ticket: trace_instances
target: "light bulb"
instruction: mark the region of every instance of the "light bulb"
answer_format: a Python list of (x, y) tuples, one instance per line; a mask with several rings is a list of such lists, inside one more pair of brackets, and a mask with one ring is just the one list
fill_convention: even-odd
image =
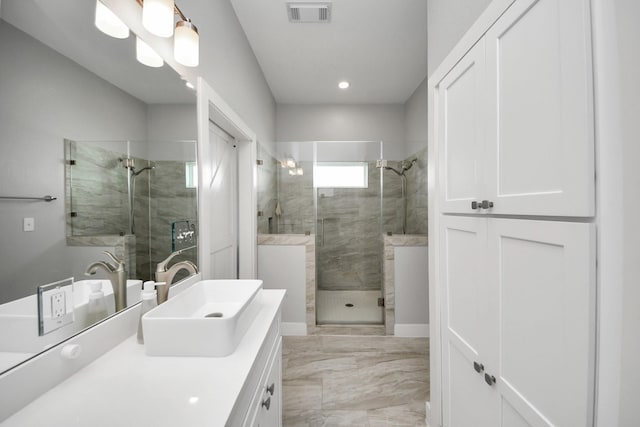
[(143, 7), (142, 21), (145, 29), (156, 36), (163, 37), (170, 37), (173, 35), (174, 27), (174, 0), (144, 0)]
[(191, 67), (195, 67), (199, 65), (199, 35), (197, 29), (190, 20), (185, 21), (180, 21), (176, 23), (174, 42), (174, 57), (177, 62), (183, 65)]
[(339, 81), (338, 87), (341, 89), (345, 89), (349, 88), (350, 84), (348, 81), (341, 81), (340, 83)]
[(95, 19), (95, 26), (104, 33), (112, 37), (120, 39), (125, 39), (129, 37), (130, 30), (119, 17), (103, 4), (100, 0), (96, 0)]
[(164, 62), (162, 58), (146, 43), (138, 37), (136, 37), (136, 59), (141, 63), (150, 67), (158, 68), (162, 66)]

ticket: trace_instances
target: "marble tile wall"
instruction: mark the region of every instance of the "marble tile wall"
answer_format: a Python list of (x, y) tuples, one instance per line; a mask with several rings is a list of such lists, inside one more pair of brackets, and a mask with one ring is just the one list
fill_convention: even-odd
[[(383, 195), (382, 206), (380, 200), (380, 169), (375, 168), (375, 162), (368, 162), (369, 187), (365, 189), (330, 189), (317, 191), (318, 225), (314, 213), (313, 162), (299, 162), (305, 173), (301, 176), (289, 175), (288, 170), (279, 167), (279, 163), (265, 151), (259, 153), (264, 163), (258, 169), (259, 179), (258, 208), (264, 215), (258, 218), (258, 233), (316, 234), (318, 288), (323, 289), (363, 290), (380, 288), (382, 281), (382, 233), (402, 234), (403, 203), (400, 177), (390, 171), (383, 171)], [(418, 158), (417, 162), (407, 173), (407, 234), (427, 234), (427, 206), (426, 179), (427, 153), (425, 148), (406, 159)], [(281, 216), (275, 216), (276, 201), (280, 202)], [(269, 218), (273, 218), (269, 228)]]
[(275, 232), (289, 234), (303, 234), (308, 231), (313, 235), (316, 229), (315, 225), (314, 214), (313, 162), (307, 161), (300, 161), (299, 165), (305, 173), (301, 176), (297, 175), (293, 176), (289, 174), (288, 169), (277, 166), (278, 192), (279, 201), (282, 214), (277, 219), (277, 228)]
[(324, 218), (324, 230), (322, 230), (322, 220), (319, 220), (318, 236), (318, 283), (320, 289), (333, 290), (373, 290), (381, 288), (381, 262), (382, 250), (381, 231), (380, 169), (375, 168), (375, 162), (368, 162), (368, 188), (358, 189), (349, 188), (318, 189), (318, 219)]
[[(67, 182), (67, 212), (78, 212), (76, 217), (67, 216), (67, 233), (69, 237), (117, 235), (128, 234), (128, 212), (127, 171), (118, 159), (127, 155), (87, 144), (65, 141), (67, 157), (76, 161), (75, 166), (66, 165)], [(135, 179), (135, 199), (134, 210), (135, 232), (135, 258), (132, 253), (127, 256), (130, 277), (145, 280), (153, 279), (156, 264), (171, 253), (171, 222), (187, 219), (195, 223), (197, 216), (197, 189), (185, 187), (185, 161), (158, 161), (153, 163), (154, 169), (140, 173)], [(197, 251), (193, 250), (177, 257), (175, 261), (186, 259), (197, 263)], [(150, 160), (135, 158), (136, 171), (150, 165)], [(84, 240), (85, 244), (92, 245), (91, 240)], [(75, 245), (80, 244), (76, 238)]]
[[(65, 150), (67, 163), (65, 168), (67, 187), (66, 199), (67, 207), (66, 213), (75, 212), (76, 216), (66, 215), (68, 236), (117, 235), (127, 232), (128, 225), (127, 198), (127, 173), (119, 160), (122, 154), (91, 145), (72, 141), (65, 141)], [(68, 160), (74, 160), (75, 164), (70, 166)]]
[(427, 197), (427, 147), (412, 155), (405, 160), (416, 158), (417, 161), (412, 168), (407, 173), (407, 234), (427, 234), (427, 214), (428, 210)]
[[(144, 258), (149, 260), (146, 273), (152, 279), (156, 264), (166, 258), (172, 251), (172, 222), (186, 220), (197, 224), (197, 189), (186, 187), (185, 161), (154, 161), (155, 167), (152, 171), (150, 189), (150, 207), (148, 216), (150, 219), (149, 254)], [(197, 264), (197, 251), (193, 249), (175, 257), (173, 262), (178, 262), (182, 260), (189, 260)], [(186, 275), (186, 272), (180, 272), (173, 281), (178, 280)]]
[(257, 166), (257, 187), (258, 211), (264, 213), (258, 216), (257, 220), (258, 234), (269, 234), (276, 233), (275, 229), (276, 225), (275, 210), (277, 198), (277, 176), (279, 164), (275, 157), (268, 152), (262, 144), (258, 144), (258, 148), (257, 159), (261, 160), (262, 164)]

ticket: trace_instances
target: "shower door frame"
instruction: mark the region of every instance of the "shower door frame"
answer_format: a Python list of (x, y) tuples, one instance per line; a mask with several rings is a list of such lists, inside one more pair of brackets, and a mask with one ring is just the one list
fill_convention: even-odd
[[(344, 323), (318, 323), (318, 316), (319, 290), (326, 290), (320, 288), (320, 255), (322, 245), (319, 243), (324, 241), (324, 224), (322, 227), (322, 237), (320, 231), (319, 200), (319, 190), (326, 187), (317, 188), (312, 177), (313, 205), (316, 249), (315, 253), (316, 299), (315, 321), (316, 325), (327, 326), (337, 325), (344, 326), (359, 326), (363, 325), (370, 326), (384, 327), (386, 323), (384, 304), (377, 307), (381, 312), (381, 317), (382, 321), (379, 323), (362, 322)], [(381, 169), (377, 171), (379, 175), (378, 204), (378, 213), (377, 217), (378, 221), (377, 233), (380, 240), (378, 247), (377, 253), (379, 273), (380, 280), (378, 289), (380, 293), (380, 297), (384, 303), (384, 273), (383, 269), (384, 257), (383, 236), (384, 214), (384, 174)], [(379, 144), (378, 154), (378, 158), (373, 160), (383, 159), (383, 141), (369, 140), (347, 140), (343, 141), (335, 140), (324, 140), (322, 141), (313, 141), (313, 174), (318, 163), (329, 162), (340, 162), (331, 160), (323, 161), (318, 161), (318, 145), (323, 144)], [(344, 160), (345, 163), (350, 162), (372, 162), (366, 158), (363, 160)]]

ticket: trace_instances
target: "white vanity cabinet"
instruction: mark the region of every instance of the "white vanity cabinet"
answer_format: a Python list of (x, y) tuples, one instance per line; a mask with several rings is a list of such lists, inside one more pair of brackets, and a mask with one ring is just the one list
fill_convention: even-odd
[(595, 368), (595, 225), (582, 223), (454, 216), (443, 216), (440, 225), (440, 285), (442, 292), (442, 382), (446, 397), (443, 401), (443, 426), (588, 426), (591, 422)]
[(278, 427), (282, 425), (282, 384), (281, 375), (282, 353), (282, 339), (280, 335), (280, 316), (274, 320), (268, 332), (234, 408), (233, 412), (226, 424), (228, 426), (261, 427)]
[(595, 203), (593, 92), (589, 0), (516, 0), (436, 86), (437, 126), (435, 136), (439, 148), (439, 183), (443, 186), (439, 198), (442, 211), (454, 213), (480, 213), (584, 217), (593, 216)]

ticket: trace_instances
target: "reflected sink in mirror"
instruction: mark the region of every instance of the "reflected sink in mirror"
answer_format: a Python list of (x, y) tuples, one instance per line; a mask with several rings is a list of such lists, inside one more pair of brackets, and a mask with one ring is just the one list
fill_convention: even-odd
[[(40, 352), (68, 337), (92, 325), (93, 321), (88, 315), (88, 306), (91, 290), (89, 284), (94, 280), (82, 280), (73, 283), (73, 322), (42, 336), (38, 335), (38, 304), (36, 294), (0, 305), (0, 371), (10, 367), (24, 359)], [(115, 313), (115, 303), (112, 287), (109, 280), (95, 280), (101, 284), (101, 289), (104, 294), (106, 309), (106, 317)], [(127, 280), (127, 304), (130, 306), (139, 302), (142, 280)]]
[(262, 280), (205, 280), (197, 283), (187, 290), (145, 314), (142, 319), (146, 354), (152, 356), (197, 356), (224, 357), (234, 352), (259, 311), (260, 291), (262, 287)]

